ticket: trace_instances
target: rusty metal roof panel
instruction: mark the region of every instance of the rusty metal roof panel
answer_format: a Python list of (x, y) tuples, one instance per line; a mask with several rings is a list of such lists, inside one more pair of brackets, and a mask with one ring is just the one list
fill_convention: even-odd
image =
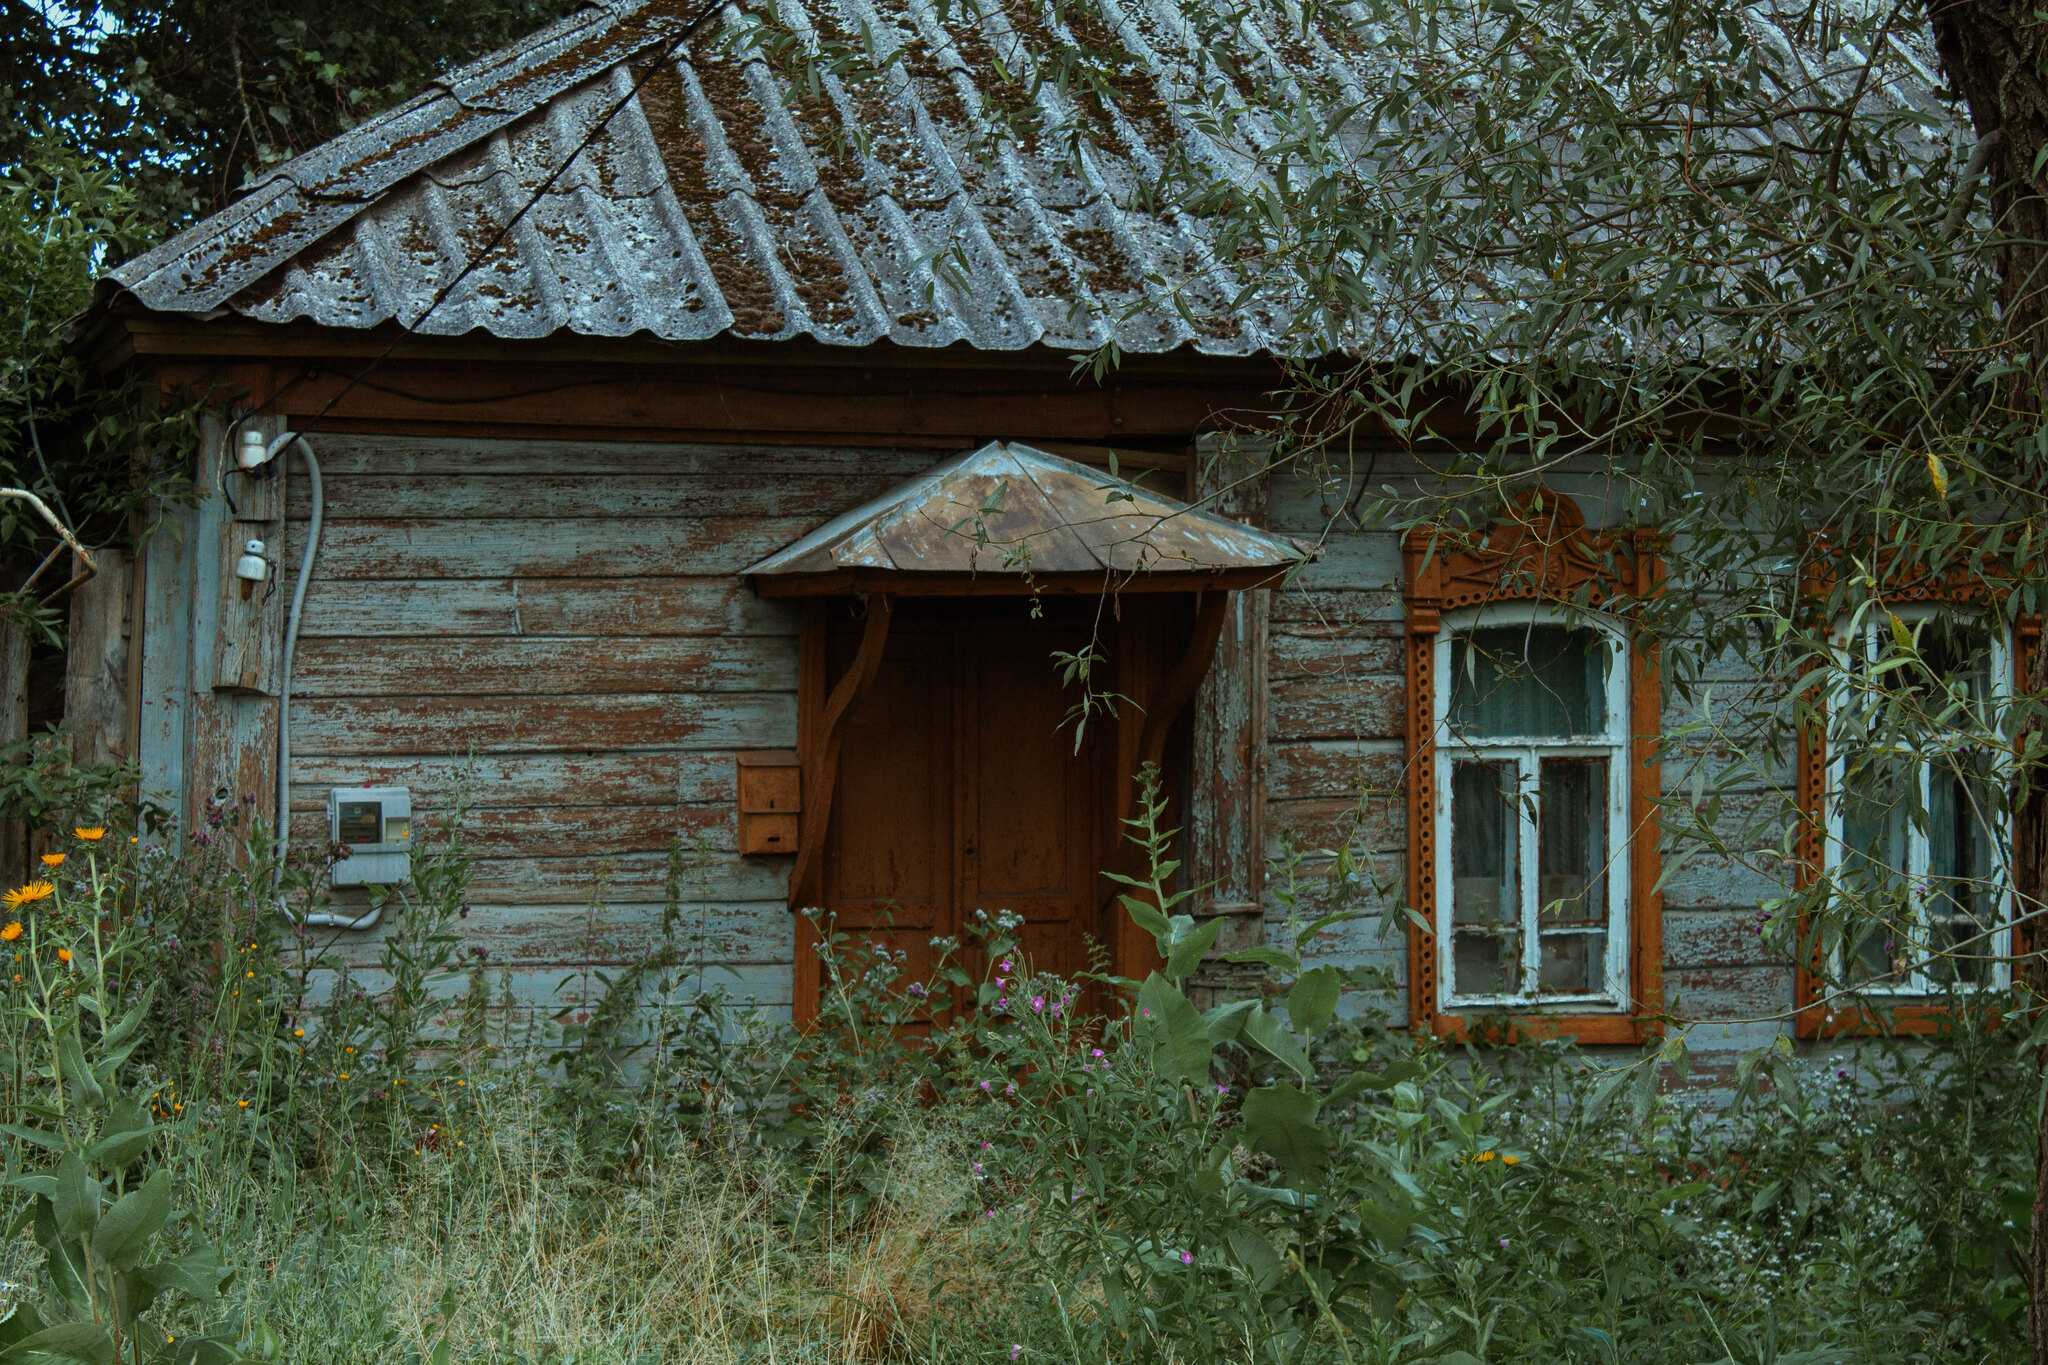
[[(1042, 114), (1053, 128), (1079, 119), (1056, 80), (1031, 94), (989, 77), (995, 63), (1030, 70), (1049, 20), (1035, 10), (957, 0), (787, 0), (777, 17), (820, 38), (874, 43), (881, 57), (902, 56), (887, 82), (852, 86), (828, 76), (821, 91), (791, 100), (758, 52), (733, 54), (702, 35), (685, 61), (662, 61), (685, 21), (673, 0), (606, 0), (442, 79), (434, 88), (275, 170), (237, 203), (112, 272), (110, 280), (152, 310), (364, 328), (394, 320), (432, 334), (553, 335), (810, 338), (829, 344), (1091, 349), (1113, 338), (1127, 351), (1245, 354), (1284, 347), (1287, 320), (1273, 307), (1238, 308), (1199, 268), (1214, 256), (1203, 224), (1143, 204), (1142, 188), (1172, 156), (1221, 169), (1234, 163), (1177, 105), (1202, 93), (1194, 35), (1175, 0), (1098, 0), (1102, 21), (1120, 32), (1134, 55), (1113, 88), (1105, 136), (1076, 160), (1028, 135), (991, 147), (979, 136), (985, 113)], [(1256, 79), (1282, 86), (1308, 78), (1364, 93), (1364, 51), (1340, 52), (1320, 33), (1269, 38)], [(437, 305), (432, 302), (642, 76), (648, 81), (494, 251)], [(1155, 306), (1159, 278), (1186, 281), (1186, 310)], [(1253, 138), (1276, 135), (1254, 100), (1242, 113)]]
[(743, 571), (748, 575), (772, 578), (865, 569), (907, 574), (1211, 573), (1290, 568), (1312, 553), (1300, 543), (1160, 495), (1081, 463), (1022, 444), (995, 442), (950, 460), (853, 509)]

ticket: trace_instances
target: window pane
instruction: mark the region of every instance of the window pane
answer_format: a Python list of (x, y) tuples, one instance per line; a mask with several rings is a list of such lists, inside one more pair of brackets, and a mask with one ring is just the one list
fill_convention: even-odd
[(1981, 754), (1938, 758), (1929, 765), (1929, 860), (1926, 902), (1928, 952), (1939, 954), (1954, 949), (1955, 957), (1937, 957), (1924, 968), (1929, 977), (1940, 983), (1983, 984), (1991, 978), (1989, 958), (1998, 946), (1988, 935), (2002, 911), (1998, 889), (2003, 873), (2001, 851), (1994, 841), (1994, 829), (2000, 824), (1997, 789)]
[(1477, 629), (1458, 634), (1452, 641), (1449, 722), (1453, 735), (1555, 737), (1603, 734), (1607, 726), (1606, 683), (1611, 651), (1599, 630), (1551, 625), (1520, 625)]
[(1907, 893), (1910, 822), (1919, 803), (1914, 765), (1891, 755), (1864, 756), (1847, 766), (1842, 780), (1842, 849), (1837, 875), (1851, 912), (1848, 934), (1849, 976), (1856, 982), (1875, 982), (1903, 968), (1910, 961), (1909, 931), (1912, 919)]
[(1540, 994), (1590, 994), (1605, 991), (1607, 933), (1603, 931), (1571, 931), (1567, 932), (1546, 932), (1541, 935), (1541, 959), (1538, 984)]
[(1516, 777), (1514, 764), (1498, 762), (1457, 762), (1452, 767), (1451, 834), (1452, 850), (1453, 990), (1460, 995), (1512, 994), (1520, 990), (1522, 933), (1518, 881), (1520, 827), (1516, 806)]
[(1607, 909), (1608, 762), (1604, 759), (1544, 759), (1540, 764), (1539, 913), (1545, 924), (1584, 923), (1606, 925)]

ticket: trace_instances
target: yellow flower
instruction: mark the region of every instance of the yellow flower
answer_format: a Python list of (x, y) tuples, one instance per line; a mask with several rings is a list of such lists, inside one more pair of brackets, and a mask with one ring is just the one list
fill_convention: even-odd
[(1490, 1150), (1477, 1154), (1474, 1160), (1478, 1162), (1488, 1162), (1495, 1158), (1496, 1153)]
[(46, 898), (54, 894), (54, 885), (46, 880), (36, 880), (18, 888), (0, 894), (0, 902), (14, 908)]
[(250, 1102), (245, 1099), (238, 1101), (238, 1106), (245, 1109), (249, 1107)]
[(293, 1036), (297, 1038), (302, 1038), (305, 1032), (303, 1028), (293, 1030)]
[(1511, 1166), (1519, 1164), (1519, 1157), (1512, 1155), (1505, 1155), (1502, 1159), (1504, 1165)]
[(340, 1079), (345, 1081), (350, 1079), (349, 1073), (338, 1073)]
[(252, 979), (255, 975), (254, 971), (252, 970), (246, 973), (248, 979)]
[(7, 924), (4, 928), (0, 928), (0, 941), (12, 942), (19, 938), (24, 931), (22, 924), (18, 921), (14, 921)]
[(54, 868), (61, 866), (67, 855), (60, 853), (45, 853), (40, 856), (40, 860), (45, 867)]
[(68, 948), (59, 948), (57, 951), (57, 956), (60, 962), (70, 962), (73, 956), (71, 952)]
[(74, 827), (74, 835), (79, 839), (90, 842), (97, 841), (105, 836), (107, 830), (103, 827)]

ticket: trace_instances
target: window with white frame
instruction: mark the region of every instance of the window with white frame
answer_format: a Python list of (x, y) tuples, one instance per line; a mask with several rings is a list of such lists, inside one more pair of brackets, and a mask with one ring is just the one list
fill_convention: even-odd
[(1542, 608), (1518, 611), (1491, 609), (1447, 618), (1436, 642), (1435, 784), (1438, 861), (1438, 941), (1450, 946), (1440, 988), (1445, 1006), (1526, 1006), (1621, 1007), (1627, 1004), (1629, 725), (1627, 642), (1615, 625), (1583, 613), (1573, 618)]
[(1866, 992), (1911, 995), (2002, 984), (2008, 979), (2010, 839), (2005, 796), (2011, 756), (1996, 739), (2009, 689), (2010, 651), (2002, 623), (1930, 608), (1863, 612), (1837, 630), (1838, 663), (1829, 695), (1827, 859), (1830, 882), (1850, 912), (1838, 967), (1845, 981)]

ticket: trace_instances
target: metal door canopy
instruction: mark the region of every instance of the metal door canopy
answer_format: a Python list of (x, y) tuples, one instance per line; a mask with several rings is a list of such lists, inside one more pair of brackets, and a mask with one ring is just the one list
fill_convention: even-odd
[(1314, 555), (1312, 547), (1149, 491), (1099, 469), (1022, 444), (994, 442), (939, 466), (842, 515), (744, 571), (764, 597), (871, 591), (910, 594), (1073, 592), (1103, 589), (1188, 591), (1269, 586)]

